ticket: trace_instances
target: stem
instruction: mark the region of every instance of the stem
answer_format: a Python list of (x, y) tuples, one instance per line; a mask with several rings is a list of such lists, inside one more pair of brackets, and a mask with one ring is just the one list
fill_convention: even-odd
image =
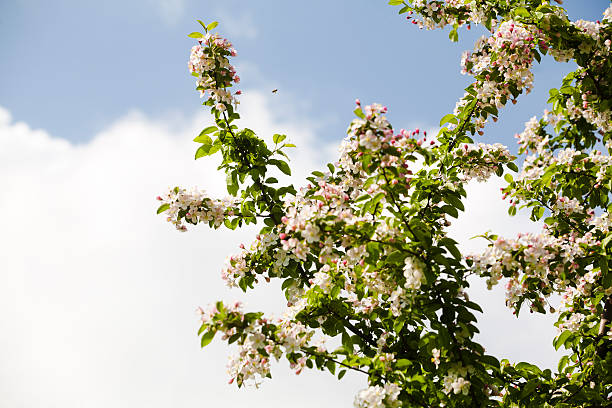
[[(309, 350), (302, 349), (300, 350), (306, 354), (316, 357), (320, 356), (321, 357), (325, 358), (326, 360), (331, 361), (337, 364), (347, 368), (367, 375), (370, 376), (370, 373), (366, 371), (339, 361), (329, 356), (324, 354), (314, 353), (309, 351)], [(376, 374), (372, 375), (377, 375), (380, 379), (385, 380), (385, 378)]]
[[(273, 219), (276, 224), (279, 224), (281, 220), (277, 215), (272, 212), (272, 208), (275, 206), (265, 190), (265, 185), (258, 179), (253, 179), (254, 184), (258, 187), (262, 194), (262, 196), (268, 207), (268, 212), (270, 213), (270, 217)], [(242, 159), (242, 163), (248, 170), (252, 170), (253, 168), (248, 159), (245, 152), (241, 149), (238, 150)], [(229, 120), (225, 111), (222, 112), (224, 122), (226, 123), (226, 127), (229, 132), (232, 136), (235, 142), (237, 140), (236, 136), (231, 128)]]
[(395, 198), (394, 194), (393, 194), (389, 180), (386, 174), (386, 169), (383, 167), (381, 172), (384, 178), (387, 185), (389, 194), (392, 202), (395, 206), (399, 215), (406, 227), (408, 231), (412, 234), (415, 239), (417, 238), (413, 231), (412, 230), (401, 209), (401, 207)]
[[(476, 102), (471, 109), (468, 115), (459, 128), (455, 133), (457, 135), (463, 132), (466, 125), (470, 120), (476, 109), (477, 103), (478, 102)], [(457, 137), (455, 137), (451, 142), (448, 147), (447, 152), (448, 154), (453, 149), (457, 141)], [(442, 170), (442, 166), (440, 170), (441, 172)]]
[(330, 307), (327, 304), (327, 310), (333, 315), (337, 318), (343, 321), (345, 325), (351, 332), (359, 337), (366, 343), (371, 346), (376, 348), (377, 345), (375, 341), (368, 337), (355, 326), (347, 319), (341, 316)]
[[(606, 328), (612, 330), (611, 326), (612, 318), (612, 296), (609, 296), (605, 304), (604, 309), (601, 316), (599, 329), (598, 333), (598, 337), (601, 338), (606, 336)], [(597, 348), (597, 353), (601, 358), (605, 357), (606, 351), (610, 348), (609, 344), (604, 343)]]

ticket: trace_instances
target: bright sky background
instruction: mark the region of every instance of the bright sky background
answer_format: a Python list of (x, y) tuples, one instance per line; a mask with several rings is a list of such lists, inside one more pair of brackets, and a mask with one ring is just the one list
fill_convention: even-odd
[[(0, 211), (0, 344), (0, 407), (145, 407), (271, 406), (351, 406), (355, 392), (366, 385), (363, 379), (354, 375), (339, 383), (325, 373), (304, 373), (297, 378), (281, 363), (260, 390), (239, 390), (227, 384), (225, 365), (228, 349), (218, 339), (203, 351), (198, 348), (196, 307), (218, 299), (243, 299), (242, 293), (225, 290), (219, 274), (224, 258), (252, 239), (252, 230), (236, 234), (196, 228), (184, 235), (175, 231), (155, 213), (155, 196), (171, 185), (199, 186), (222, 196), (224, 179), (217, 174), (215, 160), (193, 162), (193, 136), (209, 122), (187, 70), (187, 56), (194, 41), (185, 35), (200, 28), (195, 19), (220, 21), (219, 31), (232, 40), (240, 55), (235, 59), (241, 78), (243, 124), (266, 136), (285, 131), (298, 146), (294, 162), (300, 176), (334, 158), (335, 147), (344, 136), (355, 100), (386, 103), (394, 127), (435, 129), (440, 117), (451, 111), (470, 79), (459, 73), (459, 58), (481, 32), (460, 32), (460, 43), (449, 43), (446, 32), (419, 31), (382, 0), (274, 1), (105, 0), (15, 0), (0, 2)], [(531, 360), (552, 368), (556, 364), (551, 342), (555, 332), (550, 319), (534, 315), (517, 321), (503, 305), (503, 291), (488, 292), (476, 284), (471, 295), (485, 302), (481, 339), (490, 352), (516, 360)], [(497, 190), (503, 182), (497, 181), (471, 186), (467, 212), (452, 228), (465, 247), (476, 251), (480, 244), (467, 238), (490, 229), (507, 234), (536, 229), (523, 215), (508, 220)], [(497, 124), (487, 127), (483, 142), (503, 142), (515, 151), (513, 136), (531, 116), (542, 114), (549, 88), (557, 85), (572, 65), (557, 64), (546, 58), (536, 69), (535, 91), (503, 111)], [(606, 0), (567, 0), (570, 17), (597, 20), (610, 2)], [(247, 297), (249, 307), (280, 313), (284, 306), (273, 286)]]

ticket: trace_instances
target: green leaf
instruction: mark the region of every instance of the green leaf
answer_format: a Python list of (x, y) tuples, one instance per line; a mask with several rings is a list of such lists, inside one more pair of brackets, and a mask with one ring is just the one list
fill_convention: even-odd
[(449, 33), (449, 39), (454, 42), (457, 42), (458, 40), (458, 36), (457, 27), (455, 24), (455, 26)]
[(386, 261), (390, 263), (401, 264), (403, 264), (406, 257), (405, 253), (401, 251), (393, 251), (386, 257)]
[(441, 118), (439, 125), (441, 126), (447, 123), (459, 124), (458, 123), (457, 117), (453, 114), (448, 114)]
[(567, 340), (572, 334), (571, 330), (566, 330), (558, 336), (554, 341), (553, 344), (555, 348), (555, 351), (559, 349), (561, 345), (564, 345)]
[(480, 359), (482, 362), (491, 366), (498, 368), (500, 367), (500, 364), (498, 360), (493, 356), (487, 355), (483, 355)]
[(446, 213), (455, 218), (459, 217), (458, 216), (458, 212), (456, 208), (450, 205), (443, 205), (441, 208), (442, 211)]
[(233, 173), (227, 173), (226, 178), (226, 180), (227, 190), (230, 195), (235, 196), (239, 188), (237, 181), (236, 175), (232, 172)]
[(198, 32), (193, 32), (189, 34), (188, 37), (193, 38), (201, 38), (205, 36), (202, 33)]
[(211, 151), (211, 144), (204, 144), (198, 148), (195, 154), (195, 159), (198, 159), (202, 157), (207, 156), (211, 154), (210, 149)]
[(443, 196), (443, 201), (449, 204), (462, 211), (466, 210), (461, 200), (454, 195), (452, 194), (448, 194), (450, 195)]
[(170, 208), (170, 205), (167, 203), (163, 204), (157, 209), (157, 214), (159, 214), (165, 211)]
[(204, 347), (208, 345), (213, 339), (216, 333), (216, 331), (215, 329), (211, 329), (211, 330), (207, 332), (202, 336), (201, 343), (201, 347)]
[(402, 0), (389, 0), (388, 4), (391, 5), (395, 6), (396, 5), (401, 5), (405, 2)]
[(411, 365), (412, 364), (410, 360), (406, 359), (398, 359), (395, 366), (398, 369), (402, 369), (407, 367)]
[(192, 140), (195, 142), (202, 143), (204, 144), (211, 145), (212, 145), (212, 141), (211, 137), (206, 134), (201, 134)]
[(346, 373), (348, 371), (346, 370), (341, 370), (338, 374), (338, 380), (342, 379)]
[(539, 380), (535, 379), (532, 379), (527, 382), (523, 387), (519, 398), (523, 398), (529, 395), (535, 390), (539, 383)]
[(202, 23), (204, 22), (200, 20), (196, 20), (205, 30), (206, 28), (206, 24), (204, 23)]
[(506, 167), (515, 172), (518, 172), (519, 170), (516, 164), (512, 162), (510, 162), (506, 164)]
[(353, 343), (351, 338), (350, 335), (345, 332), (343, 332), (341, 337), (342, 343), (342, 344), (347, 352), (348, 350), (351, 354), (353, 351)]
[(330, 372), (333, 376), (335, 374), (335, 370), (336, 366), (334, 362), (330, 360), (328, 360), (325, 364), (325, 365)]
[(460, 252), (456, 246), (456, 242), (453, 240), (449, 238), (445, 237), (440, 240), (440, 244), (447, 248), (452, 255), (455, 259), (459, 260), (463, 257), (462, 256)]
[(289, 166), (286, 162), (279, 160), (270, 160), (269, 163), (273, 165), (274, 165), (285, 174), (287, 175), (291, 175), (291, 171)]
[(507, 173), (504, 176), (504, 180), (505, 178), (506, 182), (511, 183), (513, 182), (513, 176)]
[(537, 206), (533, 208), (532, 213), (532, 219), (535, 220), (539, 220), (544, 214), (544, 208), (539, 206)]
[(520, 362), (515, 365), (515, 369), (518, 370), (522, 371), (526, 371), (530, 373), (538, 375), (541, 374), (541, 370), (536, 366), (532, 364), (525, 362)]
[(370, 206), (373, 207), (384, 197), (385, 197), (385, 193), (384, 192), (380, 192), (376, 194), (371, 201), (371, 202)]
[(490, 105), (488, 105), (483, 108), (483, 109), (487, 112), (495, 116), (497, 116), (499, 112), (498, 113), (498, 109), (494, 106)]
[(404, 319), (400, 319), (396, 320), (393, 326), (393, 328), (396, 333), (400, 333), (405, 323)]
[(609, 234), (601, 243), (602, 248), (606, 248), (612, 239), (612, 234)]
[(533, 50), (533, 53), (534, 57), (539, 64), (541, 61), (541, 57), (538, 51), (537, 50)]
[(211, 23), (207, 25), (206, 29), (208, 30), (206, 31), (209, 31), (217, 27), (218, 26), (218, 22), (216, 21), (215, 21), (211, 22)]
[(286, 135), (278, 134), (274, 134), (273, 137), (273, 142), (276, 144), (280, 143), (284, 140), (286, 139)]
[(365, 117), (365, 115), (360, 107), (358, 107), (353, 111), (355, 115), (362, 119), (366, 118)]
[(569, 361), (569, 357), (566, 355), (559, 360), (558, 367), (558, 371), (561, 373)]
[(207, 127), (200, 132), (199, 136), (206, 134), (208, 134), (218, 129), (216, 126), (211, 126)]
[(514, 9), (514, 14), (517, 16), (526, 17), (526, 18), (530, 16), (530, 14), (528, 10), (522, 7), (517, 7), (519, 8)]

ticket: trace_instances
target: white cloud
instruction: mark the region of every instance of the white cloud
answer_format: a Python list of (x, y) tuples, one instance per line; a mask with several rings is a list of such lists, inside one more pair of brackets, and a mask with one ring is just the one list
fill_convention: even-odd
[[(250, 232), (235, 233), (194, 228), (187, 234), (176, 233), (155, 211), (157, 204), (154, 197), (171, 185), (198, 185), (218, 194), (223, 194), (223, 178), (218, 174), (214, 160), (192, 160), (196, 146), (190, 139), (208, 122), (207, 115), (197, 115), (180, 128), (136, 113), (121, 119), (83, 145), (75, 146), (21, 123), (11, 123), (7, 113), (0, 110), (0, 208), (3, 214), (0, 260), (0, 348), (11, 351), (0, 353), (0, 405), (8, 407), (148, 407), (239, 406), (275, 406), (350, 405), (355, 391), (362, 387), (363, 379), (357, 377), (337, 386), (341, 393), (312, 392), (326, 389), (331, 376), (307, 372), (296, 378), (283, 364), (272, 374), (276, 376), (259, 390), (236, 391), (225, 376), (226, 348), (219, 340), (204, 350), (198, 348), (196, 307), (218, 299), (241, 299), (241, 293), (226, 290), (218, 274), (225, 256), (237, 250), (238, 243), (252, 240)], [(290, 133), (298, 144), (310, 146), (315, 137), (307, 125), (287, 126), (270, 112), (266, 99), (255, 92), (245, 94), (242, 113), (250, 127), (269, 135), (278, 130)], [(277, 310), (284, 304), (273, 288), (248, 296), (247, 305), (254, 309)], [(321, 158), (304, 148), (306, 154), (295, 160), (298, 167), (312, 166)]]
[[(227, 291), (218, 275), (225, 256), (235, 251), (239, 243), (251, 241), (252, 231), (232, 232), (192, 228), (188, 234), (177, 233), (156, 212), (155, 195), (174, 185), (198, 185), (217, 195), (224, 195), (223, 177), (217, 172), (215, 160), (192, 160), (196, 145), (190, 140), (208, 121), (208, 115), (200, 114), (182, 120), (181, 126), (168, 119), (152, 119), (136, 112), (125, 116), (84, 144), (78, 146), (21, 123), (12, 123), (8, 112), (0, 109), (0, 210), (4, 216), (0, 222), (0, 349), (0, 405), (10, 407), (123, 407), (268, 406), (350, 406), (355, 392), (366, 384), (362, 377), (350, 376), (339, 384), (327, 374), (311, 372), (296, 377), (282, 364), (273, 372), (274, 380), (266, 382), (260, 390), (237, 390), (226, 383), (225, 364), (228, 349), (218, 340), (202, 351), (198, 346), (196, 307), (217, 299), (243, 298), (241, 293)], [(317, 141), (313, 124), (299, 120), (293, 112), (267, 94), (246, 91), (241, 109), (245, 125), (268, 137), (275, 132), (287, 133), (298, 146), (293, 163), (299, 178), (329, 159), (330, 146)], [(486, 188), (472, 192), (467, 215), (489, 224), (457, 223), (458, 236), (490, 228), (508, 231), (508, 225), (492, 207), (491, 192)], [(528, 347), (538, 354), (549, 345), (533, 344), (533, 333), (544, 332), (532, 324), (517, 326), (526, 336), (494, 337), (490, 332), (499, 333), (497, 322), (485, 320), (482, 329), (493, 350), (515, 355)], [(250, 309), (277, 311), (284, 305), (276, 287), (265, 287), (246, 298)], [(486, 298), (486, 311), (496, 313), (503, 300)]]

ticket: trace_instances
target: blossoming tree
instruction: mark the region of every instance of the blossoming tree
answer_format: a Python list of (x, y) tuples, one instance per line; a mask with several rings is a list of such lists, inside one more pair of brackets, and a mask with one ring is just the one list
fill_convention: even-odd
[[(456, 41), (459, 29), (480, 23), (490, 32), (462, 57), (463, 72), (475, 78), (453, 112), (441, 117), (441, 130), (435, 138), (417, 130), (395, 130), (385, 117), (386, 108), (377, 104), (362, 107), (359, 100), (337, 161), (322, 171), (314, 171), (302, 188), (282, 184), (272, 174), (273, 167), (290, 176), (284, 135), (276, 134), (267, 143), (250, 129), (236, 126), (239, 91), (231, 90), (240, 80), (228, 59), (237, 54), (229, 41), (212, 32), (218, 23), (202, 24), (203, 32), (189, 35), (198, 41), (191, 51), (189, 68), (216, 122), (193, 139), (200, 144), (195, 158), (220, 154), (230, 197), (219, 200), (202, 192), (176, 187), (158, 199), (170, 222), (183, 232), (187, 225), (205, 223), (214, 228), (234, 228), (257, 223), (262, 227), (253, 244), (230, 257), (221, 275), (228, 285), (248, 291), (260, 281), (281, 280), (288, 307), (280, 320), (242, 310), (240, 304), (217, 303), (202, 312), (201, 341), (205, 347), (218, 332), (225, 341), (238, 344), (238, 353), (229, 361), (229, 378), (240, 386), (270, 377), (270, 360), (285, 357), (297, 374), (306, 368), (327, 371), (341, 379), (348, 369), (365, 374), (370, 385), (355, 396), (355, 407), (612, 406), (612, 274), (610, 267), (612, 164), (612, 64), (610, 57), (612, 33), (612, 6), (606, 10), (601, 21), (570, 21), (562, 7), (539, 0), (480, 0), (412, 1), (390, 0), (413, 24), (430, 30), (451, 25), (450, 38)], [(546, 299), (554, 293), (561, 296), (554, 347), (567, 350), (554, 372), (526, 362), (511, 365), (505, 358), (490, 356), (474, 339), (480, 307), (465, 295), (469, 276), (482, 277), (490, 287), (503, 282), (507, 288), (506, 304), (518, 315), (524, 307), (544, 314), (556, 312)], [(482, 254), (462, 254), (448, 232), (449, 220), (463, 210), (468, 180), (486, 181), (492, 174), (505, 177), (504, 197), (509, 197), (509, 215), (515, 215), (517, 206), (530, 208), (532, 221), (542, 221), (542, 233), (506, 237), (484, 234), (491, 244)], [(532, 66), (546, 53), (559, 62), (574, 61), (579, 68), (564, 77), (558, 89), (550, 89), (550, 110), (526, 123), (524, 131), (517, 136), (521, 158), (513, 157), (504, 145), (476, 143), (488, 120), (497, 120), (498, 110), (533, 88)], [(329, 338), (336, 338), (340, 347), (329, 347)]]

